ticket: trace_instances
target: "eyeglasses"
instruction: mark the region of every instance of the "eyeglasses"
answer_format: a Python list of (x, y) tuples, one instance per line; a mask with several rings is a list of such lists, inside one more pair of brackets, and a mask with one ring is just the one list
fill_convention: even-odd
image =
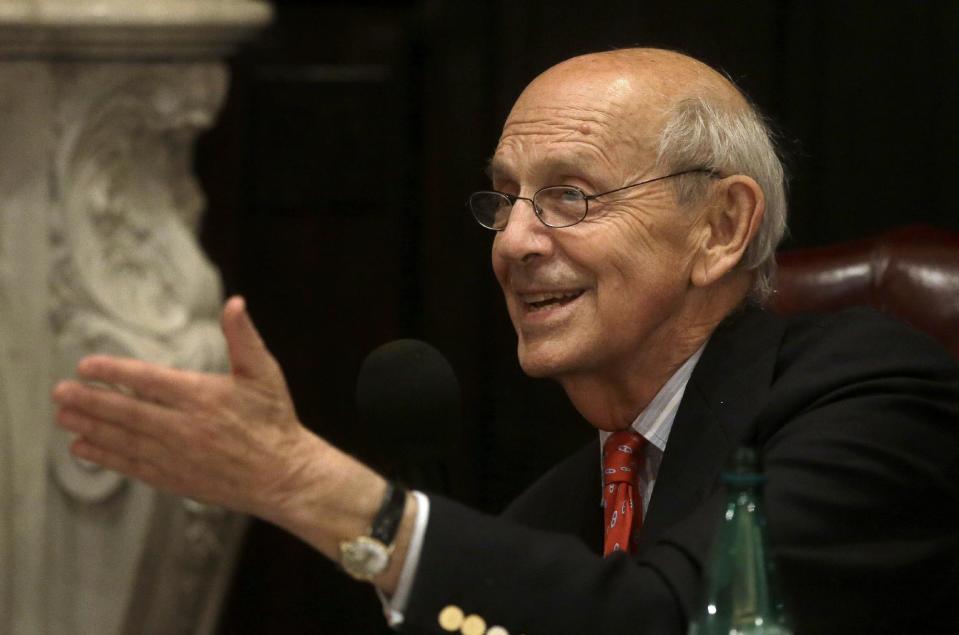
[(575, 186), (550, 186), (540, 189), (529, 198), (493, 191), (476, 191), (469, 197), (468, 205), (475, 219), (481, 226), (496, 231), (501, 231), (506, 228), (512, 208), (519, 199), (530, 202), (538, 219), (547, 227), (556, 228), (570, 227), (582, 221), (588, 214), (589, 201), (605, 195), (667, 179), (693, 173), (704, 173), (714, 177), (719, 176), (716, 171), (706, 168), (694, 168), (650, 179), (597, 194), (588, 195)]

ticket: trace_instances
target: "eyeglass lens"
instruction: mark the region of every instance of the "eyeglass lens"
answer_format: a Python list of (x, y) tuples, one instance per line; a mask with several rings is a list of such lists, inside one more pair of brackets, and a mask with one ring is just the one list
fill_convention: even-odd
[(476, 192), (469, 198), (469, 206), (474, 217), (481, 225), (490, 229), (499, 230), (505, 228), (513, 205), (512, 201), (504, 195), (496, 192)]
[(579, 189), (561, 186), (544, 188), (534, 196), (534, 200), (540, 210), (540, 218), (546, 224), (552, 227), (564, 227), (578, 223), (584, 218), (587, 212), (587, 203), (583, 193)]
[[(587, 212), (587, 203), (583, 193), (577, 189), (563, 186), (543, 188), (533, 196), (537, 215), (544, 224), (553, 227), (566, 227), (577, 223), (583, 219)], [(495, 192), (476, 192), (469, 198), (469, 206), (476, 220), (482, 225), (488, 228), (500, 230), (506, 227), (513, 205), (512, 201), (505, 195)]]

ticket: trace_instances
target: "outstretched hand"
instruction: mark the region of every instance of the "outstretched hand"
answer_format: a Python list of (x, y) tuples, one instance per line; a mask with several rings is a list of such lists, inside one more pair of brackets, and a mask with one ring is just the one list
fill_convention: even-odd
[[(267, 349), (249, 317), (242, 298), (233, 297), (224, 306), (222, 321), (231, 367), (230, 374), (210, 374), (169, 368), (137, 360), (96, 355), (80, 360), (77, 369), (79, 379), (62, 381), (53, 390), (59, 425), (78, 436), (70, 447), (74, 455), (176, 494), (258, 516), (295, 534), (333, 560), (339, 558), (340, 542), (366, 533), (387, 488), (384, 478), (306, 429), (298, 420), (282, 371)], [(373, 582), (387, 593), (392, 593), (399, 578), (416, 513), (416, 501), (408, 502), (397, 536), (391, 566)]]
[(306, 466), (329, 446), (300, 425), (279, 365), (266, 348), (247, 312), (242, 298), (234, 297), (227, 302), (222, 313), (222, 327), (228, 347), (231, 372), (225, 376), (163, 367), (138, 360), (96, 355), (81, 359), (77, 368), (79, 380), (61, 381), (53, 391), (59, 425), (78, 435), (70, 449), (76, 456), (146, 482), (167, 491), (272, 519)]

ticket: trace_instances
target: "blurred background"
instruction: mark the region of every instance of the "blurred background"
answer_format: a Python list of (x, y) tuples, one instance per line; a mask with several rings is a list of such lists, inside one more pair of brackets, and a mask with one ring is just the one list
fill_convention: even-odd
[[(222, 272), (228, 293), (245, 293), (255, 320), (286, 373), (302, 419), (320, 435), (388, 472), (495, 514), (549, 465), (594, 434), (552, 383), (524, 378), (516, 362), (514, 336), (489, 265), (491, 233), (476, 226), (464, 206), (468, 193), (488, 185), (483, 172), (509, 107), (527, 82), (544, 69), (575, 54), (635, 45), (667, 47), (685, 52), (727, 72), (773, 121), (791, 176), (791, 221), (785, 248), (828, 244), (918, 222), (959, 230), (955, 188), (959, 139), (959, 4), (954, 2), (698, 1), (456, 1), (450, 0), (321, 2), (274, 0), (276, 22), (232, 60), (230, 96), (216, 127), (200, 139), (196, 167), (209, 200), (202, 233), (203, 245)], [(368, 586), (350, 581), (311, 549), (266, 524), (256, 523), (249, 530), (221, 621), (221, 633), (386, 633), (377, 600)], [(401, 336), (425, 339), (447, 355), (463, 386), (463, 415), (415, 453), (396, 453), (402, 439), (375, 437), (357, 416), (353, 392), (361, 361), (376, 346)]]

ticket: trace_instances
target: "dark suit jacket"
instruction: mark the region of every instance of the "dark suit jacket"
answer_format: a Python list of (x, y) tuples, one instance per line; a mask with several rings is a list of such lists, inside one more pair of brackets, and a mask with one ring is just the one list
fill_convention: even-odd
[(782, 319), (750, 308), (727, 319), (713, 335), (691, 377), (672, 429), (645, 521), (637, 556), (602, 559), (598, 442), (594, 442), (554, 468), (510, 506), (502, 518), (491, 518), (434, 495), (420, 564), (407, 611), (405, 632), (441, 632), (436, 615), (449, 604), (514, 634), (682, 633), (700, 592), (702, 568), (721, 513), (723, 494), (717, 477), (731, 450), (745, 442), (759, 448), (768, 480), (765, 490), (766, 515), (788, 606), (800, 633), (839, 632), (959, 632), (959, 375), (959, 367), (932, 340), (874, 313), (859, 310), (835, 316)]

